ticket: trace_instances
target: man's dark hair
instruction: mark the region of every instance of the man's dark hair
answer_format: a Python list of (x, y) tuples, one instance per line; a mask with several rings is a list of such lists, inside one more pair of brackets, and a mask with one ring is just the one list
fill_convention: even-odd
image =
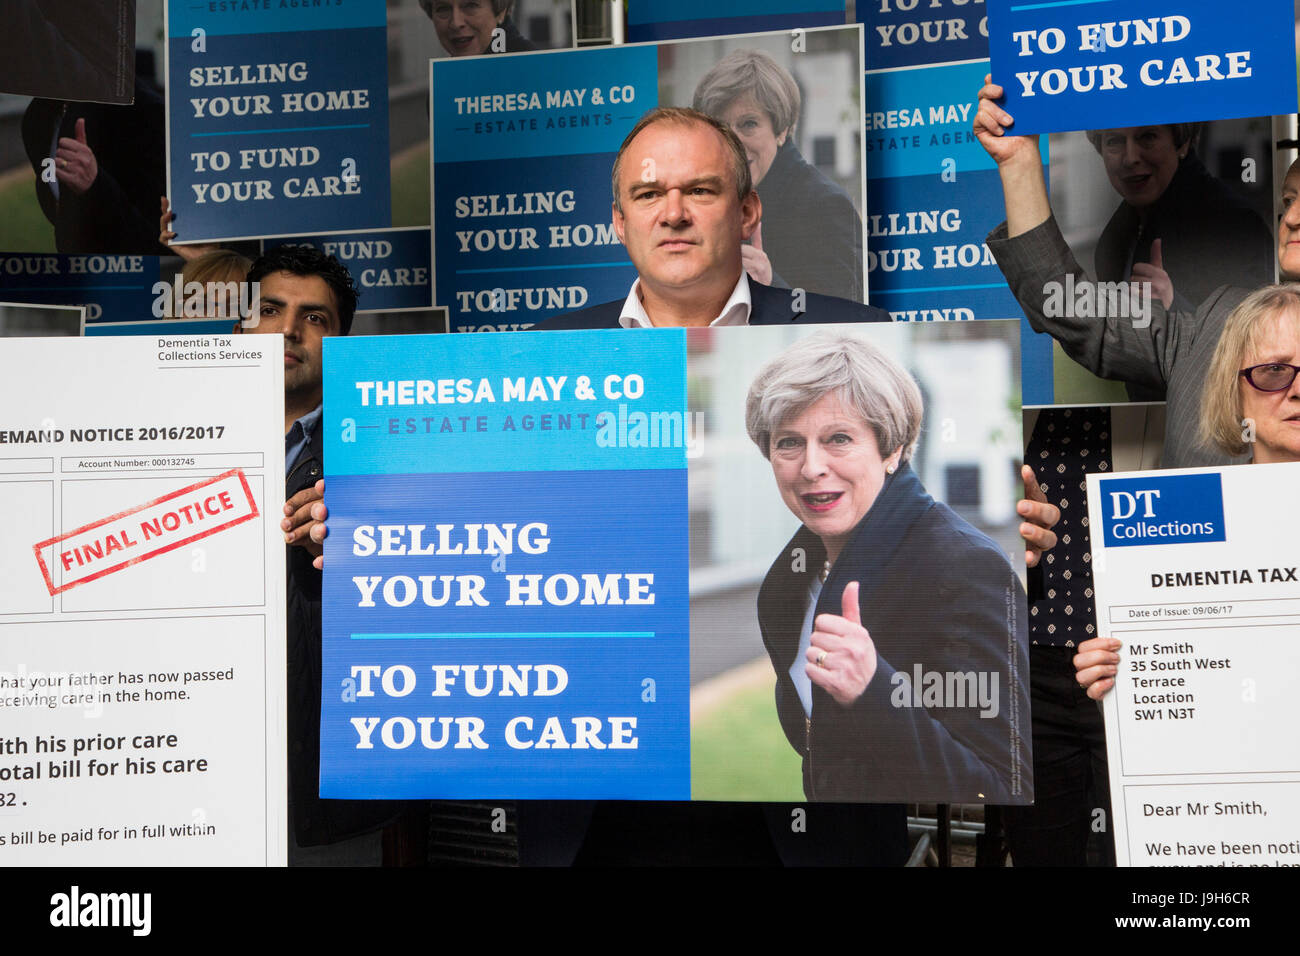
[(269, 274), (282, 271), (301, 276), (316, 276), (322, 279), (334, 293), (340, 321), (340, 335), (348, 335), (357, 303), (359, 292), (347, 268), (335, 257), (313, 246), (289, 244), (270, 248), (255, 259), (247, 275), (247, 282), (259, 281)]
[(712, 128), (719, 133), (728, 149), (732, 174), (738, 198), (742, 201), (754, 190), (745, 147), (731, 127), (708, 114), (691, 108), (677, 107), (656, 107), (647, 111), (624, 139), (618, 151), (611, 172), (611, 178), (614, 206), (621, 214), (620, 178), (624, 154), (634, 139), (647, 127), (656, 123), (673, 123), (684, 126), (697, 124)]

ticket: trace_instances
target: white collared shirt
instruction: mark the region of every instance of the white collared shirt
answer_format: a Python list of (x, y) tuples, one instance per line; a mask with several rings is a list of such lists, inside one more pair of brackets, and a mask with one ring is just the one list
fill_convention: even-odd
[[(752, 305), (752, 300), (747, 276), (742, 268), (739, 279), (717, 318), (710, 323), (710, 327), (733, 326), (744, 326), (748, 324)], [(625, 328), (651, 328), (655, 326), (646, 312), (640, 297), (640, 278), (633, 283), (620, 315), (620, 325)]]
[(817, 665), (807, 662), (807, 654), (811, 646), (811, 636), (816, 615), (816, 609), (823, 587), (820, 575), (814, 574), (810, 583), (808, 595), (808, 604), (806, 608), (797, 651), (788, 671), (807, 718), (811, 718), (812, 696), (812, 683), (807, 673), (808, 667)]

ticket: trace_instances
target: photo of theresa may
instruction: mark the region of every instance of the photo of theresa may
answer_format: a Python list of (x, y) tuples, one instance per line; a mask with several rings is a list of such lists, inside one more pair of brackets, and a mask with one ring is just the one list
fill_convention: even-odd
[[(752, 524), (765, 527), (750, 539), (769, 542), (765, 572), (730, 561), (733, 577), (725, 583), (717, 568), (692, 575), (692, 636), (702, 646), (693, 667), (693, 763), (744, 758), (738, 745), (730, 756), (706, 749), (707, 710), (729, 707), (712, 703), (720, 678), (699, 680), (708, 644), (747, 643), (756, 631), (767, 659), (749, 665), (768, 702), (748, 719), (777, 723), (800, 768), (802, 797), (819, 802), (1023, 803), (1032, 799), (1025, 682), (1027, 649), (1023, 554), (1014, 538), (1015, 432), (1005, 372), (1015, 350), (997, 322), (947, 329), (919, 325), (813, 331), (773, 330), (761, 343), (755, 335), (715, 337), (703, 347), (749, 375), (742, 413), (751, 456), (767, 468), (761, 477), (746, 464), (743, 480), (726, 466), (740, 450), (728, 422), (697, 419), (698, 468), (729, 473), (728, 494), (745, 501)], [(743, 592), (758, 573), (757, 592), (746, 621), (732, 623), (729, 635), (704, 638), (710, 577)], [(695, 507), (706, 490), (692, 481), (693, 556), (699, 554), (705, 523), (712, 533), (727, 521), (728, 503), (714, 499), (711, 515)], [(757, 797), (743, 772), (729, 783), (717, 778), (721, 798)], [(723, 398), (699, 377), (694, 401), (716, 408)], [(716, 767), (696, 766), (696, 799), (707, 794)], [(993, 400), (970, 394), (975, 379), (986, 381)]]

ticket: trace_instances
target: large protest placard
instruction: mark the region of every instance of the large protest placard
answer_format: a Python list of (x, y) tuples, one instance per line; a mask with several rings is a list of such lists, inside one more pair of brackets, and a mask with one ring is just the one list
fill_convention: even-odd
[[(327, 339), (325, 434), (331, 524), (325, 549), (321, 796), (655, 797), (675, 800), (689, 797), (684, 337), (680, 331), (633, 337), (611, 332), (575, 340), (573, 335)], [(641, 442), (628, 434), (650, 418), (673, 431), (677, 441)]]
[(845, 20), (845, 4), (836, 0), (754, 0), (741, 7), (726, 0), (629, 0), (627, 12), (627, 40), (637, 42), (722, 35), (745, 31), (789, 29), (842, 24)]
[[(896, 320), (1008, 319), (1023, 315), (984, 241), (989, 229), (1004, 216), (997, 168), (971, 132), (977, 93), (988, 70), (988, 34), (984, 6), (959, 0), (933, 0), (927, 3), (876, 0), (859, 5), (857, 12), (866, 32), (866, 132), (868, 188), (868, 271), (873, 303), (889, 310)], [(1025, 402), (1038, 401), (1051, 387), (1051, 341), (1022, 325), (1022, 378)], [(1047, 149), (1043, 149), (1044, 176), (1047, 172)]]
[(1295, 563), (1293, 512), (1276, 506), (1295, 487), (1300, 465), (1280, 464), (1218, 469), (1087, 476), (1099, 634), (1121, 640), (1119, 671), (1104, 703), (1116, 856), (1120, 865), (1187, 866), (1290, 866), (1300, 851), (1300, 760), (1290, 719), (1300, 687), (1300, 654), (1295, 640), (1300, 602)]
[(988, 58), (988, 27), (983, 0), (864, 0), (856, 5), (857, 18), (866, 26), (867, 69), (874, 70), (968, 61)]
[[(325, 427), (329, 519), (323, 596), (322, 797), (926, 800), (1030, 801), (1024, 595), (1008, 554), (1022, 555), (1015, 515), (1015, 322), (950, 325), (887, 323), (837, 331), (807, 327), (386, 338), (327, 341)], [(827, 363), (843, 352), (873, 356), (917, 381), (916, 427), (944, 435), (917, 452), (879, 454), (875, 434), (848, 412), (811, 442), (799, 411), (761, 440), (747, 421), (747, 393), (810, 353)], [(839, 614), (855, 592), (879, 662), (873, 676), (843, 705), (809, 688), (842, 659), (805, 660), (799, 626), (824, 588), (825, 613)], [(808, 444), (837, 459), (833, 476), (803, 485), (789, 466)], [(913, 560), (930, 569), (923, 585), (907, 570)], [(926, 488), (961, 512), (934, 504)]]
[(1001, 187), (995, 164), (971, 133), (975, 97), (987, 71), (987, 62), (980, 62), (869, 72), (866, 78), (870, 108), (866, 116), (868, 172), (868, 267), (873, 304), (888, 309), (896, 320), (1004, 319), (1019, 316), (1020, 310), (984, 240), (991, 225), (1004, 217)]
[(537, 54), (436, 61), (431, 65), (434, 302), (449, 307), (453, 331), (516, 330), (557, 314), (626, 297), (636, 274), (611, 222), (611, 171), (619, 146), (644, 112), (654, 107), (708, 101), (727, 122), (747, 97), (705, 94), (730, 88), (756, 61), (786, 95), (789, 128), (776, 130), (766, 121), (763, 142), (747, 148), (751, 172), (764, 209), (760, 236), (752, 240), (770, 266), (771, 284), (862, 300), (864, 292), (862, 229), (861, 30), (856, 26)]
[[(691, 497), (692, 797), (709, 800), (928, 801), (1025, 803), (1031, 800), (1024, 596), (1016, 579), (1024, 568), (1014, 509), (1018, 483), (1012, 462), (1019, 457), (1017, 322), (985, 322), (691, 330), (688, 369), (696, 440), (690, 460)], [(834, 647), (805, 628), (835, 632), (857, 616), (877, 655), (875, 671), (865, 685), (828, 689), (819, 678), (841, 679), (851, 645)], [(920, 428), (916, 445), (901, 432), (864, 428), (864, 417), (879, 415)], [(843, 609), (856, 584), (856, 615)]]
[(152, 315), (152, 307), (158, 294), (156, 287), (160, 274), (159, 258), (155, 256), (120, 255), (0, 254), (0, 299), (40, 304), (85, 306), (87, 323), (140, 321)]
[(1006, 90), (1006, 109), (1015, 117), (1014, 132), (1024, 134), (1281, 114), (1295, 111), (1297, 96), (1292, 4), (1286, 0), (1258, 0), (1246, 10), (1227, 8), (1217, 0), (1129, 0), (1118, 10), (1103, 0), (1031, 3), (1014, 0), (988, 0), (989, 47), (994, 77)]
[(386, 4), (381, 0), (343, 0), (310, 10), (309, 19), (300, 5), (259, 0), (195, 5), (184, 0), (167, 0), (167, 38), (168, 194), (182, 231), (180, 242), (195, 242), (381, 228), (391, 224), (388, 125)]
[(284, 548), (277, 522), (264, 520), (283, 502), (281, 348), (268, 337), (251, 346), (213, 337), (10, 340), (0, 350), (0, 517), (6, 530), (0, 541), (0, 709), (5, 714), (0, 791), (0, 860), (8, 866), (282, 864), (285, 858), (284, 685)]

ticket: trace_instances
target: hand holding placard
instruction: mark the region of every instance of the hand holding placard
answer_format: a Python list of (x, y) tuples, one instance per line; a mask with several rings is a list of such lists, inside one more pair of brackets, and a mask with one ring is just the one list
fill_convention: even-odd
[(1027, 4), (1012, 0), (988, 0), (989, 42), (993, 71), (1007, 89), (1007, 109), (1017, 117), (1024, 131), (1036, 133), (1080, 129), (1096, 129), (1274, 114), (1294, 111), (1296, 98), (1291, 4), (1267, 0), (1252, 4), (1249, 17), (1234, 15), (1215, 0), (1147, 0), (1126, 4), (1127, 19), (1102, 19), (1095, 2), (1060, 4)]

